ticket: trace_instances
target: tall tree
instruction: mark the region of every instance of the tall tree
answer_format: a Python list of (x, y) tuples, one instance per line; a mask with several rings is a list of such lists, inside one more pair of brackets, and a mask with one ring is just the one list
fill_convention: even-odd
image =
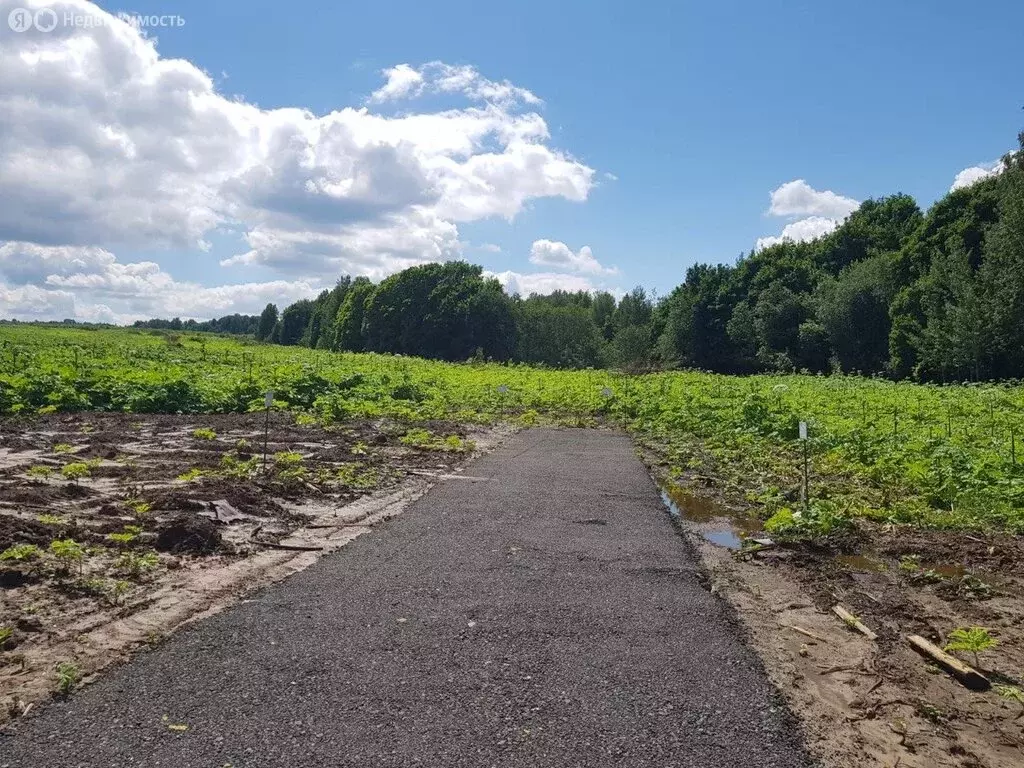
[(356, 278), (353, 282), (338, 310), (335, 322), (335, 333), (332, 349), (340, 351), (362, 352), (366, 347), (366, 340), (364, 326), (365, 308), (376, 289), (373, 283), (367, 278), (361, 276)]
[(889, 356), (889, 340), (891, 325), (889, 308), (893, 298), (891, 255), (881, 254), (849, 266), (836, 278), (827, 278), (820, 285), (816, 295), (818, 318), (828, 334), (831, 346), (843, 371), (858, 371), (867, 374), (883, 371)]
[(991, 301), (996, 359), (993, 372), (996, 376), (1024, 376), (1024, 131), (1018, 137), (1020, 150), (1003, 158), (1005, 169), (999, 179), (998, 221), (990, 233), (983, 248), (982, 281), (983, 289)]
[(287, 307), (282, 313), (280, 323), (280, 337), (278, 343), (288, 346), (297, 345), (303, 339), (310, 321), (314, 307), (313, 301), (304, 298)]
[(272, 303), (268, 303), (262, 312), (260, 317), (255, 336), (258, 341), (265, 341), (270, 339), (274, 328), (278, 321), (278, 309), (276, 305)]

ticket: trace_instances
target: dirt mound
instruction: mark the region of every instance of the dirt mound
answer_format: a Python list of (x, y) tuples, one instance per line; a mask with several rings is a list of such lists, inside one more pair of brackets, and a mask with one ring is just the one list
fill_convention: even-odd
[(204, 518), (182, 514), (162, 526), (156, 540), (155, 545), (158, 550), (179, 554), (187, 553), (198, 554), (211, 554), (220, 548), (222, 541), (221, 534), (212, 522)]
[(53, 537), (51, 529), (47, 526), (34, 520), (4, 516), (0, 516), (0, 552), (16, 544), (34, 544), (45, 547)]
[(194, 498), (192, 494), (186, 494), (176, 491), (169, 491), (153, 495), (151, 503), (152, 508), (158, 510), (181, 511), (187, 511), (196, 512), (204, 510), (206, 506), (204, 502), (198, 499)]

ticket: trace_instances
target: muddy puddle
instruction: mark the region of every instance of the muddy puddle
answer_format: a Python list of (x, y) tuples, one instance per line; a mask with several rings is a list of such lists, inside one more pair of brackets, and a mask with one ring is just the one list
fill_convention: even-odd
[(662, 500), (674, 521), (688, 523), (707, 541), (717, 546), (737, 550), (741, 548), (744, 539), (754, 537), (761, 533), (763, 529), (761, 521), (747, 513), (729, 509), (711, 499), (693, 494), (680, 486), (666, 485), (661, 488)]

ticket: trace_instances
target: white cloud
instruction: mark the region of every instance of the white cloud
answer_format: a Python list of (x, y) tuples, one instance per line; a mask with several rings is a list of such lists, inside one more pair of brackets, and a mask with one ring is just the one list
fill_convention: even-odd
[(502, 252), (501, 246), (496, 244), (490, 243), (485, 243), (476, 247), (480, 250), (485, 252), (498, 254)]
[[(508, 82), (487, 79), (472, 67), (431, 62), (417, 69), (403, 64), (385, 71), (386, 84), (370, 99), (374, 103), (434, 92), (471, 100), (465, 107), (389, 116), (375, 113), (368, 107), (345, 107), (321, 116), (300, 108), (265, 109), (221, 94), (209, 76), (189, 61), (160, 57), (154, 40), (85, 0), (0, 0), (0, 20), (15, 7), (51, 7), (62, 20), (66, 14), (102, 17), (105, 23), (87, 28), (59, 26), (50, 33), (15, 33), (0, 24), (0, 242), (17, 242), (29, 261), (6, 274), (13, 284), (57, 285), (71, 279), (75, 290), (100, 290), (82, 276), (102, 274), (108, 290), (116, 281), (136, 286), (156, 278), (143, 267), (110, 268), (120, 247), (143, 251), (169, 247), (209, 250), (210, 234), (238, 231), (248, 247), (235, 256), (209, 256), (232, 268), (260, 265), (279, 271), (288, 281), (331, 280), (343, 271), (380, 277), (408, 265), (460, 255), (458, 224), (493, 217), (514, 218), (533, 200), (548, 196), (584, 202), (595, 184), (595, 170), (550, 145), (549, 126), (533, 108), (541, 103), (533, 93)], [(72, 249), (85, 265), (66, 265), (61, 251), (28, 252), (23, 244)]]
[(520, 273), (512, 271), (506, 271), (501, 273), (485, 272), (485, 276), (497, 278), (508, 293), (526, 296), (533, 294), (548, 294), (556, 290), (592, 292), (599, 289), (587, 278), (582, 276), (558, 273)]
[(529, 105), (539, 105), (544, 102), (529, 90), (514, 85), (507, 80), (494, 81), (484, 77), (472, 66), (464, 65), (456, 66), (437, 61), (427, 63), (416, 69), (405, 63), (383, 70), (382, 74), (387, 78), (385, 85), (373, 92), (369, 99), (369, 103), (379, 103), (396, 100), (413, 98), (432, 93), (460, 94), (468, 98), (503, 105), (509, 105), (520, 102)]
[(984, 179), (1000, 174), (1005, 168), (1005, 164), (1001, 161), (995, 161), (995, 162), (969, 167), (962, 170), (957, 174), (953, 183), (950, 188), (950, 192), (966, 187), (970, 186)]
[(839, 220), (816, 216), (796, 221), (786, 225), (780, 236), (768, 236), (757, 239), (756, 251), (785, 241), (800, 242), (812, 240), (832, 232), (843, 222)]
[[(232, 313), (257, 314), (269, 301), (281, 305), (314, 295), (325, 286), (319, 282), (306, 280), (247, 283), (209, 287), (190, 282), (177, 281), (154, 262), (119, 263), (110, 252), (88, 247), (46, 247), (24, 243), (4, 243), (0, 252), (0, 317), (24, 317), (40, 319), (73, 319), (125, 323), (144, 318), (180, 316), (203, 319)], [(11, 284), (30, 274), (39, 284)]]
[(386, 69), (381, 72), (387, 79), (386, 84), (372, 94), (370, 101), (378, 103), (397, 99), (406, 98), (412, 95), (418, 95), (422, 90), (424, 82), (423, 75), (405, 63)]
[(0, 282), (0, 318), (10, 318), (52, 320), (75, 318), (75, 298), (72, 293), (65, 291), (49, 291), (34, 285), (12, 286)]
[(852, 213), (861, 205), (857, 200), (840, 195), (830, 190), (820, 191), (813, 188), (802, 179), (797, 179), (781, 185), (771, 192), (771, 202), (767, 215), (793, 218), (778, 236), (766, 236), (758, 239), (755, 247), (757, 251), (784, 242), (803, 242), (815, 239), (833, 231)]
[(820, 191), (813, 188), (802, 179), (797, 179), (781, 185), (771, 193), (770, 215), (779, 216), (810, 216), (843, 219), (858, 208), (860, 203), (854, 199), (842, 196), (830, 191)]
[(535, 241), (532, 245), (529, 259), (532, 264), (556, 268), (573, 272), (599, 274), (616, 274), (618, 270), (614, 267), (608, 268), (603, 267), (594, 256), (589, 246), (584, 246), (577, 252), (573, 252), (565, 243), (543, 239)]
[(0, 246), (0, 275), (15, 284), (41, 283), (51, 276), (63, 276), (101, 272), (116, 260), (113, 254), (101, 248), (60, 246), (54, 247), (40, 246), (32, 243), (8, 242)]

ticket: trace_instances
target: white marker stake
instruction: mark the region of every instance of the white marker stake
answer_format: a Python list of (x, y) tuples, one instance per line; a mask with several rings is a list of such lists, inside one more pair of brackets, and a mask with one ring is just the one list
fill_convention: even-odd
[(799, 438), (803, 445), (803, 482), (801, 492), (801, 498), (806, 509), (809, 504), (809, 469), (808, 438), (808, 426), (806, 421), (799, 421)]
[(263, 472), (266, 473), (269, 433), (270, 412), (273, 405), (273, 390), (268, 390), (265, 394), (265, 406), (266, 410), (265, 417), (265, 430), (263, 452)]

